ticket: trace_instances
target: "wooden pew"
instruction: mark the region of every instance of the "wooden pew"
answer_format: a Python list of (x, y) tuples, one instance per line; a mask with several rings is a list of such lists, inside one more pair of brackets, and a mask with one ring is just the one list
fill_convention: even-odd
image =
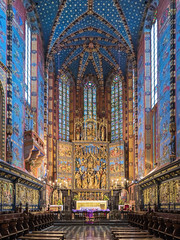
[(60, 238), (54, 237), (43, 237), (44, 238), (42, 239), (42, 237), (35, 236), (23, 236), (18, 239), (20, 239), (24, 240), (23, 239), (25, 240), (60, 240)]
[(40, 232), (42, 233), (30, 233), (25, 235), (25, 237), (41, 237), (41, 239), (44, 239), (44, 237), (47, 238), (45, 237), (54, 238), (64, 239), (64, 234), (50, 234), (52, 233), (48, 234), (49, 233), (45, 234), (43, 233), (45, 232)]
[(0, 229), (1, 239), (5, 239), (10, 237), (13, 238), (17, 237), (24, 234), (29, 231), (28, 220), (27, 215), (24, 213), (6, 213), (4, 214), (0, 214)]
[(44, 230), (46, 231), (32, 231), (33, 235), (35, 233), (42, 233), (55, 234), (65, 234), (63, 235), (67, 234), (67, 231), (48, 231)]
[(30, 213), (29, 214), (29, 221), (30, 231), (41, 230), (44, 228), (45, 228), (53, 224), (54, 220), (54, 214), (49, 212), (32, 212)]
[(160, 237), (169, 240), (179, 240), (180, 238), (180, 214), (174, 213), (162, 213), (164, 212), (147, 213), (143, 215), (142, 215), (141, 211), (140, 213), (136, 212), (137, 213), (130, 213), (128, 217), (128, 220), (133, 226), (137, 226), (143, 229), (148, 229), (149, 233), (155, 235), (156, 237)]

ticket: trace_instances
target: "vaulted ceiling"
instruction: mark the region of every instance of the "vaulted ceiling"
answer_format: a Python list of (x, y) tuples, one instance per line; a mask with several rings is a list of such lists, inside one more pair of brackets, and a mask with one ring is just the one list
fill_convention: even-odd
[(34, 0), (41, 24), (45, 48), (47, 52), (47, 58), (53, 54), (55, 61), (56, 71), (70, 71), (75, 79), (80, 79), (87, 74), (91, 73), (97, 75), (99, 79), (103, 79), (105, 80), (109, 73), (114, 70), (125, 76), (127, 61), (127, 57), (135, 54), (138, 42), (139, 34), (143, 22), (148, 0), (45, 0)]

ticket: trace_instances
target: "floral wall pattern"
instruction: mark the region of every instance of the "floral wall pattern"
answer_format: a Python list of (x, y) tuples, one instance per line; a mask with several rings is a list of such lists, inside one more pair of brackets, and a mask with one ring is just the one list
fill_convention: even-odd
[(13, 128), (12, 141), (12, 148), (13, 158), (12, 162), (16, 167), (24, 168), (24, 148), (23, 144), (24, 126), (25, 122), (24, 121), (25, 112), (24, 101), (24, 56), (25, 50), (24, 46), (25, 36), (25, 19), (26, 15), (25, 10), (23, 4), (20, 0), (15, 0), (13, 4), (13, 13), (14, 15), (12, 29), (13, 33), (12, 37), (14, 40), (12, 43), (12, 124)]

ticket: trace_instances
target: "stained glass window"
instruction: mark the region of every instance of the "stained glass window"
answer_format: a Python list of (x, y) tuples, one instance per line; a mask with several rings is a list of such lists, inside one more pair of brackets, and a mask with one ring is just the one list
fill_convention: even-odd
[(25, 99), (28, 104), (30, 104), (31, 100), (31, 30), (26, 20), (25, 27)]
[(84, 87), (84, 118), (86, 119), (91, 118), (96, 119), (96, 88), (95, 84), (89, 81), (89, 82), (86, 83)]
[(69, 96), (70, 90), (70, 82), (67, 76), (68, 75), (62, 74), (59, 80), (59, 139), (62, 141), (69, 141), (69, 110), (70, 100)]
[(119, 76), (115, 76), (113, 81), (111, 85), (111, 141), (113, 142), (118, 141), (123, 139), (123, 117), (122, 98), (122, 82)]
[(153, 108), (157, 102), (157, 79), (158, 75), (157, 66), (157, 48), (158, 40), (157, 33), (158, 27), (157, 20), (155, 17), (151, 30), (151, 107)]

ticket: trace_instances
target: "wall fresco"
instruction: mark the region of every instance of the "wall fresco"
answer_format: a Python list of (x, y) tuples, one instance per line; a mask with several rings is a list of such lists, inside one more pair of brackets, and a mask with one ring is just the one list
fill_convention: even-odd
[(158, 65), (159, 73), (158, 71), (159, 76), (158, 91), (158, 95), (159, 117), (159, 132), (160, 148), (160, 152), (159, 165), (162, 165), (170, 161), (169, 155), (170, 153), (170, 134), (169, 130), (170, 116), (170, 20), (169, 11), (170, 7), (168, 4), (169, 1), (166, 1), (166, 5), (163, 1), (163, 9), (161, 5), (160, 4), (159, 8), (161, 12), (158, 13), (158, 26), (159, 30), (158, 51)]
[(109, 157), (110, 181), (110, 186), (111, 188), (115, 188), (119, 185), (122, 185), (124, 181), (125, 174), (124, 163), (124, 142), (119, 142), (121, 143), (116, 143), (110, 144), (109, 149)]
[(38, 207), (40, 195), (39, 192), (39, 190), (33, 189), (21, 184), (16, 184), (16, 203), (19, 204), (20, 204), (20, 201), (24, 207), (25, 206), (27, 202), (28, 203), (30, 208), (34, 207)]
[(71, 143), (67, 143), (59, 141), (58, 144), (58, 152), (57, 169), (57, 178), (58, 182), (61, 186), (62, 187), (72, 188), (72, 173), (73, 169), (72, 156), (73, 150), (72, 145)]
[(13, 191), (14, 187), (13, 188), (13, 183), (3, 180), (0, 180), (0, 204), (2, 209), (5, 210), (12, 210), (14, 199)]
[(7, 33), (6, 28), (7, 27), (6, 20), (6, 13), (7, 7), (6, 0), (0, 0), (0, 60), (5, 66), (6, 64), (6, 45), (7, 41), (6, 37)]
[(38, 134), (43, 141), (44, 137), (44, 80), (41, 74), (40, 73), (39, 68), (38, 71), (38, 120), (37, 118), (38, 124), (37, 122), (38, 126)]
[(7, 75), (5, 71), (0, 67), (0, 81), (3, 87), (5, 98), (5, 102), (6, 100), (6, 93), (7, 79)]
[(25, 15), (25, 11), (22, 2), (19, 0), (15, 0), (13, 6), (13, 13), (14, 15), (12, 28), (13, 32), (12, 39), (15, 39), (12, 43), (12, 122), (13, 128), (12, 141), (12, 145), (13, 159), (12, 163), (18, 167), (23, 168), (24, 166), (24, 152), (23, 146), (24, 124), (24, 54), (25, 50), (24, 45), (24, 29)]
[(42, 43), (39, 38), (37, 38), (38, 44), (38, 72), (37, 70), (38, 78), (38, 113), (37, 119), (38, 129), (38, 134), (43, 141), (44, 138), (44, 71), (43, 64), (44, 66), (43, 58), (44, 60), (42, 48)]
[(140, 44), (141, 47), (138, 52), (138, 70), (137, 75), (138, 73), (138, 80), (137, 78), (138, 84), (138, 127), (138, 172), (139, 178), (143, 177), (145, 173), (145, 166), (144, 168), (145, 162), (144, 163), (145, 159), (145, 144), (144, 146), (145, 140), (144, 135), (145, 121), (145, 117), (144, 110), (145, 106), (144, 99), (144, 35), (141, 39)]
[(176, 107), (176, 128), (177, 132), (176, 139), (176, 150), (177, 158), (180, 158), (180, 107), (177, 106), (180, 106), (180, 0), (177, 0), (177, 4), (176, 9), (177, 7), (176, 16)]

